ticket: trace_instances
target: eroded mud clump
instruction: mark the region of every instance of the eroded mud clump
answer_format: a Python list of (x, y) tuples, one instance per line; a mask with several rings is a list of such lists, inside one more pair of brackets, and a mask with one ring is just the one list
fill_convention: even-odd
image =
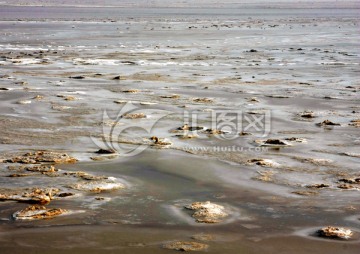
[(59, 171), (60, 170), (56, 168), (52, 165), (36, 165), (34, 166), (9, 166), (8, 168), (9, 170), (24, 171), (35, 172), (44, 174), (47, 173), (54, 173)]
[(315, 189), (319, 189), (326, 188), (330, 187), (330, 185), (322, 183), (318, 184), (306, 185), (307, 188)]
[(339, 123), (335, 123), (329, 120), (323, 120), (325, 121), (315, 124), (318, 126), (340, 126), (340, 125)]
[(9, 191), (4, 193), (0, 193), (0, 200), (7, 201), (15, 201), (32, 203), (47, 204), (52, 200), (54, 195), (59, 192), (59, 189), (52, 188), (44, 189), (38, 188), (34, 188), (30, 190), (26, 190), (21, 193), (13, 192)]
[(343, 239), (347, 240), (351, 238), (353, 235), (353, 234), (352, 230), (346, 228), (329, 226), (327, 227), (325, 227), (317, 231), (318, 236), (327, 238), (338, 239)]
[(132, 113), (134, 114), (127, 113), (129, 114), (124, 114), (122, 117), (126, 119), (140, 119), (148, 117), (143, 113)]
[(107, 181), (85, 181), (87, 182), (83, 182), (75, 184), (69, 186), (70, 188), (83, 191), (87, 191), (99, 193), (105, 191), (110, 191), (120, 189), (124, 189), (125, 187), (123, 184), (115, 182)]
[(175, 250), (182, 251), (201, 251), (206, 250), (209, 246), (206, 244), (195, 242), (186, 242), (176, 241), (178, 242), (174, 242), (168, 243), (163, 245), (163, 248)]
[(168, 147), (166, 146), (170, 146), (172, 145), (172, 141), (171, 143), (170, 141), (166, 139), (162, 139), (155, 136), (153, 136), (149, 139), (153, 142), (153, 145), (161, 146)]
[(309, 111), (305, 111), (299, 114), (301, 116), (299, 117), (308, 118), (314, 118), (316, 117), (314, 113), (315, 112)]
[(269, 159), (253, 158), (255, 159), (250, 159), (246, 162), (248, 163), (246, 164), (253, 165), (253, 164), (265, 167), (276, 167), (280, 166), (280, 164), (276, 162)]
[(214, 101), (212, 99), (206, 98), (195, 98), (194, 97), (193, 102), (202, 103), (211, 103)]
[(259, 144), (261, 146), (270, 146), (279, 147), (292, 146), (291, 144), (286, 141), (278, 139), (268, 139), (266, 140), (255, 140), (255, 143)]
[(51, 218), (67, 213), (68, 211), (64, 209), (56, 208), (47, 209), (47, 208), (43, 206), (33, 205), (35, 206), (30, 206), (13, 214), (13, 218), (16, 220), (24, 220), (43, 219), (47, 219)]
[(48, 151), (37, 151), (35, 152), (30, 152), (20, 156), (12, 157), (14, 158), (4, 160), (4, 162), (11, 163), (35, 164), (42, 163), (53, 163), (57, 164), (64, 163), (74, 163), (78, 160), (73, 157), (72, 157), (65, 153), (52, 152)]
[(192, 215), (196, 220), (196, 222), (201, 223), (217, 223), (222, 222), (220, 221), (229, 215), (225, 212), (225, 208), (223, 206), (212, 203), (209, 201), (205, 201), (207, 202), (195, 202), (190, 205), (184, 207), (187, 209), (195, 211)]
[(354, 119), (356, 120), (351, 120), (349, 124), (349, 126), (360, 127), (360, 119)]
[(360, 184), (360, 177), (356, 177), (358, 178), (343, 178), (338, 180), (339, 182), (351, 184)]
[(182, 125), (184, 126), (179, 127), (174, 130), (171, 131), (174, 132), (187, 131), (191, 131), (204, 130), (205, 128), (206, 127), (196, 126), (190, 126), (187, 124)]

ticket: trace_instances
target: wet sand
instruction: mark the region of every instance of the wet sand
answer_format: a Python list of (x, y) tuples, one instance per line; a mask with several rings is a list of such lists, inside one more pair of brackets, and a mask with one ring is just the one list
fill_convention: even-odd
[[(76, 196), (53, 199), (47, 207), (66, 209), (75, 213), (44, 220), (18, 221), (11, 215), (29, 205), (22, 202), (0, 201), (0, 253), (46, 252), (97, 253), (171, 253), (163, 245), (172, 241), (196, 241), (209, 244), (208, 253), (309, 253), (357, 253), (360, 239), (359, 183), (349, 183), (343, 180), (359, 178), (360, 142), (358, 121), (360, 117), (359, 53), (357, 9), (300, 9), (289, 12), (281, 9), (253, 9), (249, 10), (214, 9), (204, 10), (201, 16), (184, 8), (180, 14), (173, 9), (165, 10), (117, 9), (92, 8), (92, 12), (60, 7), (41, 7), (42, 13), (39, 18), (36, 7), (1, 7), (0, 69), (0, 193), (36, 187), (58, 188), (62, 193), (73, 192)], [(211, 128), (211, 111), (240, 111), (243, 117), (258, 117), (270, 111), (270, 130), (241, 129), (253, 135), (240, 135), (230, 140), (223, 140), (205, 129), (193, 133), (197, 138), (185, 137), (177, 128), (184, 125), (184, 112), (197, 114), (197, 125)], [(38, 150), (57, 151), (68, 154), (79, 160), (76, 164), (57, 164), (54, 175), (9, 168), (20, 165), (7, 162), (10, 158)], [(198, 224), (182, 206), (194, 202), (207, 200), (231, 208), (231, 217), (222, 224)], [(121, 183), (127, 188), (99, 193), (70, 188), (98, 176), (110, 177), (107, 183)], [(145, 144), (146, 150), (133, 156), (95, 154), (99, 147), (95, 145), (111, 139), (125, 151)], [(331, 225), (349, 228), (355, 233), (351, 240), (323, 239), (314, 235), (317, 229)], [(134, 113), (144, 113), (145, 118), (126, 117), (115, 119), (128, 102), (132, 102)], [(213, 240), (201, 241), (190, 238), (199, 233), (211, 234)], [(268, 146), (267, 139), (279, 139), (288, 145)], [(70, 172), (87, 172), (84, 179)], [(154, 119), (166, 115), (149, 130)], [(159, 145), (149, 138), (153, 136), (160, 137)], [(22, 177), (8, 177), (14, 173), (27, 175)], [(103, 119), (105, 109), (109, 118)]]

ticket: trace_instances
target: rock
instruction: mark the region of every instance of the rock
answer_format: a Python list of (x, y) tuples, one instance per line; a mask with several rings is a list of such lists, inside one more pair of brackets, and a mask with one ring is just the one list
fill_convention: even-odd
[(269, 159), (253, 158), (255, 159), (250, 159), (246, 162), (248, 163), (246, 164), (253, 165), (253, 164), (265, 167), (276, 167), (280, 166), (280, 164)]
[(185, 242), (178, 241), (169, 243), (163, 245), (163, 248), (168, 249), (182, 251), (201, 251), (206, 250), (209, 246), (206, 244), (195, 242)]
[(249, 102), (261, 102), (256, 98), (258, 97), (250, 97), (252, 98), (247, 98)]
[(358, 178), (344, 178), (337, 180), (340, 182), (351, 184), (360, 184), (360, 177), (356, 177)]
[(48, 163), (53, 163), (57, 164), (64, 163), (74, 163), (78, 160), (70, 156), (65, 153), (52, 152), (48, 151), (37, 151), (35, 152), (30, 152), (20, 156), (16, 156), (16, 157), (9, 159), (7, 159), (3, 162), (10, 163), (18, 163), (29, 164)]
[(294, 142), (305, 143), (307, 142), (307, 140), (303, 138), (291, 137), (289, 138), (285, 138), (286, 141)]
[(327, 227), (325, 227), (317, 231), (317, 235), (321, 237), (336, 239), (343, 239), (347, 240), (351, 238), (353, 234), (352, 230), (346, 228), (329, 226)]
[(9, 88), (1, 87), (0, 86), (0, 91), (6, 91), (11, 90)]
[(267, 144), (274, 145), (287, 145), (287, 143), (278, 139), (268, 139), (263, 143)]
[(71, 101), (78, 100), (78, 98), (74, 96), (68, 95), (63, 95), (59, 94), (58, 96), (57, 94), (57, 97), (62, 98), (67, 101)]
[(13, 218), (16, 220), (24, 220), (43, 219), (47, 219), (51, 218), (68, 213), (68, 211), (64, 209), (56, 208), (47, 209), (47, 207), (34, 205), (35, 206), (30, 206), (13, 214)]
[(330, 187), (330, 185), (321, 183), (322, 184), (318, 184), (306, 185), (307, 188), (318, 189), (326, 188)]
[(110, 148), (108, 149), (100, 149), (94, 153), (101, 154), (112, 154), (116, 153), (116, 150)]
[(193, 100), (194, 102), (203, 103), (211, 103), (214, 101), (212, 99), (206, 98), (194, 98)]
[(228, 216), (229, 215), (225, 212), (225, 208), (223, 206), (212, 203), (209, 201), (205, 201), (207, 202), (195, 202), (190, 205), (184, 207), (187, 209), (195, 211), (192, 216), (196, 219), (196, 222), (201, 223), (217, 223), (221, 222), (222, 219)]
[(260, 146), (265, 146), (282, 147), (291, 146), (291, 144), (286, 141), (278, 139), (269, 139), (265, 140), (255, 140), (255, 144), (256, 143), (260, 144)]
[(71, 76), (68, 78), (75, 79), (83, 79), (86, 77), (84, 76)]
[(318, 126), (340, 126), (340, 125), (339, 123), (335, 123), (329, 120), (323, 120), (325, 121), (315, 124)]
[(175, 131), (175, 132), (178, 131), (191, 131), (204, 130), (205, 128), (206, 127), (196, 126), (190, 126), (187, 124), (182, 125), (184, 126), (178, 127)]
[(130, 89), (128, 90), (124, 90), (121, 92), (126, 93), (137, 93), (141, 91), (137, 89)]
[(316, 117), (313, 111), (305, 111), (299, 114), (301, 116), (299, 117), (308, 118), (314, 118)]
[(171, 146), (172, 144), (172, 142), (171, 142), (166, 139), (161, 139), (155, 136), (153, 136), (150, 138), (151, 142), (152, 140), (154, 145), (163, 146)]
[(176, 99), (180, 98), (180, 95), (174, 94), (170, 95), (165, 95), (159, 97), (161, 98)]
[(115, 80), (120, 80), (121, 78), (121, 76), (116, 76), (112, 79)]
[(181, 139), (189, 139), (198, 138), (198, 135), (177, 135), (175, 136)]
[(122, 115), (123, 118), (128, 119), (140, 119), (148, 117), (143, 113), (129, 113), (127, 114)]
[(243, 131), (239, 133), (239, 136), (248, 136), (253, 134), (249, 132), (245, 132)]
[(229, 133), (221, 130), (215, 129), (207, 129), (203, 131), (207, 134), (214, 135), (219, 135)]
[(56, 196), (58, 197), (62, 197), (61, 198), (73, 196), (76, 194), (70, 192), (66, 192), (64, 193), (60, 193)]

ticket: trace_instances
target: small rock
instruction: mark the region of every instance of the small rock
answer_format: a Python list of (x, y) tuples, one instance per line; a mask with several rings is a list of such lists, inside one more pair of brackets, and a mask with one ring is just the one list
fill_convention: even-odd
[(150, 138), (151, 142), (152, 140), (154, 145), (163, 146), (168, 146), (172, 145), (172, 142), (171, 142), (166, 139), (161, 139), (155, 136), (153, 136)]
[(194, 102), (203, 103), (211, 103), (214, 101), (212, 99), (206, 98), (194, 98), (193, 100)]
[(248, 136), (253, 134), (249, 132), (245, 132), (243, 131), (238, 134), (241, 136)]
[(181, 98), (180, 97), (180, 95), (174, 94), (170, 95), (159, 96), (162, 98), (175, 99)]
[(83, 79), (86, 77), (84, 76), (71, 76), (68, 78), (75, 79)]
[(295, 142), (302, 143), (306, 143), (307, 141), (307, 140), (303, 138), (291, 137), (289, 138), (285, 138), (286, 141)]
[(329, 120), (323, 120), (325, 121), (316, 124), (316, 125), (321, 126), (340, 126), (340, 125), (339, 123), (335, 123)]
[(346, 228), (329, 226), (327, 227), (325, 227), (317, 231), (318, 236), (328, 238), (339, 239), (343, 239), (347, 240), (351, 238), (353, 234), (352, 230)]
[(331, 186), (330, 185), (321, 183), (322, 184), (314, 184), (305, 186), (308, 188), (317, 189), (327, 188)]
[(316, 117), (313, 111), (305, 111), (299, 114), (301, 116), (299, 117), (308, 118), (314, 118)]
[(59, 193), (57, 196), (62, 198), (67, 197), (74, 196), (75, 194), (70, 192), (67, 192), (63, 193)]
[(100, 149), (94, 153), (101, 154), (112, 154), (116, 153), (116, 150), (109, 148), (111, 149)]
[(337, 180), (340, 182), (351, 184), (360, 184), (360, 177), (356, 177), (358, 178), (344, 178)]
[(260, 144), (260, 146), (269, 146), (280, 147), (291, 146), (291, 144), (286, 141), (285, 141), (278, 139), (268, 139), (266, 140), (255, 140), (255, 144), (256, 143)]
[(201, 223), (217, 223), (221, 222), (222, 219), (228, 216), (229, 215), (225, 212), (225, 208), (223, 206), (212, 203), (209, 201), (205, 201), (207, 202), (195, 202), (190, 205), (184, 207), (187, 209), (196, 211), (192, 215), (196, 220), (196, 222)]
[(256, 159), (251, 159), (247, 161), (247, 165), (248, 164), (252, 165), (253, 164), (266, 167), (276, 167), (280, 166), (280, 164), (269, 159), (262, 159), (254, 158)]
[(206, 250), (209, 246), (206, 244), (195, 242), (186, 242), (176, 241), (178, 242), (174, 242), (168, 243), (163, 245), (163, 248), (175, 250), (182, 251), (201, 251)]
[(128, 90), (124, 90), (121, 92), (126, 93), (137, 93), (141, 91), (137, 89), (130, 89)]

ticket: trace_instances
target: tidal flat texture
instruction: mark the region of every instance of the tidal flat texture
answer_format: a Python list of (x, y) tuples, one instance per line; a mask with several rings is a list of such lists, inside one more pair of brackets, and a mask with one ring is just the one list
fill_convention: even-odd
[(95, 0), (86, 4), (65, 0), (66, 6), (49, 1), (1, 1), (0, 10), (0, 253), (173, 253), (177, 251), (197, 251), (209, 253), (358, 253), (360, 242), (360, 153), (359, 10), (348, 1), (342, 5), (319, 6), (275, 4), (270, 8), (264, 3), (256, 5), (229, 4), (217, 5), (216, 1), (194, 7), (176, 2), (165, 8), (140, 1), (119, 5), (114, 1), (107, 1), (108, 6), (98, 6)]

